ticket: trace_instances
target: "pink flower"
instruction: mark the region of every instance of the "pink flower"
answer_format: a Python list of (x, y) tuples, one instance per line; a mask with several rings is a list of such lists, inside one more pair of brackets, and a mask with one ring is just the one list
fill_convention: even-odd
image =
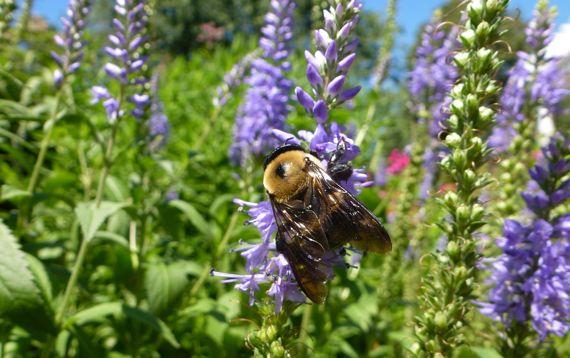
[(388, 165), (387, 172), (391, 175), (397, 174), (403, 171), (410, 163), (410, 158), (408, 154), (404, 152), (394, 148), (388, 157)]

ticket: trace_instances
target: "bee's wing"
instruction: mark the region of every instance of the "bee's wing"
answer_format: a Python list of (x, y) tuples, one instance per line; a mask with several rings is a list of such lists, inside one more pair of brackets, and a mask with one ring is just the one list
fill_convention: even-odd
[(312, 187), (315, 192), (314, 196), (321, 199), (321, 213), (323, 217), (323, 229), (326, 233), (329, 245), (334, 248), (349, 242), (357, 249), (379, 253), (390, 251), (392, 246), (389, 235), (379, 220), (357, 199), (334, 180), (321, 168), (309, 161), (309, 174), (312, 179)]
[(318, 215), (312, 210), (306, 207), (302, 201), (298, 200), (291, 205), (271, 200), (277, 227), (276, 247), (278, 252), (282, 253), (287, 260), (300, 287), (309, 299), (317, 303), (323, 303), (327, 295), (326, 281), (330, 276), (329, 270), (322, 261), (329, 248), (326, 236), (319, 221)]

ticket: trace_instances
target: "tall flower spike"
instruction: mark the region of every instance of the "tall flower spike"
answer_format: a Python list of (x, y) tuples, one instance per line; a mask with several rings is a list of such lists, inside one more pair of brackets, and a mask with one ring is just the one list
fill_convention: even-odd
[(350, 36), (359, 21), (359, 15), (362, 5), (358, 0), (350, 1), (335, 0), (329, 9), (323, 11), (325, 20), (325, 28), (315, 30), (315, 37), (317, 50), (313, 53), (305, 50), (305, 57), (308, 63), (306, 75), (312, 88), (312, 95), (297, 86), (295, 92), (300, 103), (315, 118), (319, 124), (324, 124), (328, 119), (330, 110), (346, 101), (351, 99), (360, 91), (360, 87), (345, 88), (346, 76), (356, 57), (355, 52), (359, 40)]
[(226, 73), (223, 78), (223, 84), (217, 87), (216, 92), (216, 97), (214, 97), (213, 102), (214, 106), (224, 106), (231, 97), (232, 91), (243, 83), (244, 78), (248, 77), (253, 61), (259, 57), (258, 51), (253, 51), (245, 56)]
[[(257, 203), (248, 202), (236, 199), (235, 202), (242, 207), (248, 207), (247, 212), (250, 217), (249, 223), (254, 224), (261, 233), (262, 240), (258, 243), (242, 243), (237, 250), (245, 258), (247, 274), (239, 275), (212, 271), (211, 275), (224, 278), (223, 282), (235, 283), (236, 289), (250, 293), (250, 304), (255, 303), (255, 293), (261, 289), (261, 285), (265, 283), (271, 283), (270, 289), (265, 292), (275, 300), (275, 309), (278, 313), (282, 308), (285, 301), (305, 302), (305, 298), (299, 289), (286, 258), (277, 252), (273, 236), (276, 230), (276, 225), (271, 206), (268, 201)], [(327, 130), (321, 119), (317, 118), (317, 127), (314, 132), (300, 131), (298, 137), (279, 129), (272, 129), (271, 136), (275, 139), (276, 145), (280, 143), (298, 144), (303, 140), (309, 143), (310, 147), (322, 161), (325, 167), (332, 153), (340, 145), (344, 145), (346, 149), (345, 154), (342, 160), (349, 161), (354, 159), (359, 153), (359, 149), (348, 136), (343, 133), (344, 128), (332, 122)], [(335, 23), (343, 29), (343, 37), (347, 36), (355, 25), (360, 4), (354, 1), (336, 0), (339, 13), (346, 8), (350, 16), (336, 19)], [(340, 183), (345, 189), (357, 195), (357, 187), (372, 183), (364, 183), (368, 176), (360, 170), (354, 170), (353, 175), (346, 181)], [(326, 263), (330, 268), (330, 278), (333, 274), (332, 266), (344, 264), (341, 253), (344, 249), (328, 252)], [(328, 112), (330, 105), (322, 101), (322, 107), (319, 111)], [(267, 46), (266, 53), (273, 53), (272, 47)], [(352, 257), (360, 257), (351, 251)], [(326, 19), (330, 12), (325, 10)], [(349, 41), (345, 37), (342, 43)], [(349, 23), (349, 27), (342, 27)]]
[(508, 157), (500, 163), (502, 170), (500, 195), (496, 207), (500, 218), (506, 218), (518, 212), (523, 205), (522, 200), (516, 195), (518, 191), (523, 190), (528, 180), (527, 170), (533, 163), (533, 157), (527, 154), (537, 149), (537, 129), (542, 118), (555, 116), (562, 110), (561, 102), (570, 92), (565, 86), (563, 76), (558, 67), (559, 59), (546, 56), (546, 48), (551, 41), (556, 11), (548, 6), (548, 1), (540, 0), (537, 5), (533, 17), (526, 29), (528, 52), (519, 52), (517, 62), (510, 72), (508, 80), (501, 98), (502, 111), (497, 117), (497, 125), (490, 138), (489, 142), (498, 152), (503, 152)]
[(458, 26), (438, 28), (441, 19), (437, 13), (431, 23), (425, 26), (420, 45), (416, 51), (416, 63), (409, 75), (408, 88), (412, 97), (413, 111), (422, 126), (426, 126), (430, 136), (428, 143), (418, 143), (425, 148), (423, 164), (424, 176), (420, 189), (420, 199), (426, 199), (433, 184), (437, 169), (436, 160), (445, 152), (444, 148), (438, 140), (437, 135), (441, 131), (443, 122), (449, 117), (449, 91), (458, 77), (457, 70), (451, 61), (451, 54), (460, 47), (457, 40)]
[(477, 193), (491, 182), (489, 174), (481, 172), (490, 151), (480, 135), (493, 126), (495, 112), (490, 108), (490, 101), (499, 89), (493, 77), (501, 63), (496, 51), (491, 48), (501, 37), (501, 25), (508, 0), (471, 0), (466, 9), (467, 20), (459, 37), (463, 48), (455, 54), (453, 60), (461, 76), (451, 90), (450, 117), (444, 124), (448, 133), (445, 142), (451, 153), (442, 159), (441, 166), (457, 186), (456, 191), (448, 191), (440, 202), (443, 208), (448, 214), (449, 220), (439, 220), (438, 225), (448, 239), (445, 250), (434, 254), (434, 266), (428, 277), (423, 280), (420, 300), (420, 312), (416, 318), (415, 334), (418, 341), (412, 349), (419, 355), (442, 357), (448, 356), (463, 344), (462, 327), (466, 327), (477, 278), (476, 267), (478, 259), (475, 236), (476, 232), (484, 223), (483, 218), (485, 210), (478, 199)]
[(457, 40), (458, 26), (439, 28), (441, 19), (436, 15), (432, 21), (426, 26), (422, 34), (420, 46), (416, 49), (416, 63), (409, 75), (408, 88), (412, 97), (413, 109), (419, 119), (428, 125), (429, 132), (434, 138), (441, 131), (443, 122), (449, 117), (448, 106), (446, 99), (452, 86), (458, 77), (457, 68), (452, 64), (451, 55), (460, 46)]
[(57, 46), (61, 47), (61, 54), (53, 51), (52, 55), (58, 67), (54, 72), (54, 82), (57, 87), (61, 86), (65, 78), (78, 70), (84, 55), (83, 52), (84, 43), (83, 32), (86, 26), (86, 18), (90, 11), (91, 0), (70, 0), (66, 14), (68, 18), (62, 17), (63, 27), (63, 31), (59, 34), (55, 35), (54, 40)]
[[(335, 0), (329, 9), (322, 10), (325, 21), (325, 28), (315, 30), (314, 34), (317, 50), (313, 53), (305, 50), (305, 57), (307, 61), (307, 78), (311, 86), (312, 95), (298, 86), (295, 90), (298, 101), (317, 122), (317, 127), (314, 133), (303, 131), (299, 133), (300, 137), (308, 142), (311, 150), (315, 151), (325, 166), (332, 152), (336, 150), (340, 141), (346, 145), (346, 153), (341, 160), (347, 162), (353, 160), (360, 152), (359, 148), (350, 137), (343, 133), (344, 128), (333, 122), (328, 124), (329, 116), (333, 109), (346, 101), (353, 99), (360, 90), (360, 86), (346, 88), (346, 83), (348, 72), (356, 58), (355, 50), (358, 44), (358, 39), (353, 37), (352, 34), (359, 20), (359, 14), (363, 5), (357, 0), (351, 1)], [(355, 169), (351, 177), (345, 182), (341, 184), (350, 192), (354, 194), (358, 193), (357, 187), (373, 184), (366, 181), (367, 176), (362, 169)]]
[(491, 276), (487, 280), (492, 287), (489, 296), (489, 302), (481, 304), (481, 312), (506, 326), (507, 334), (503, 342), (501, 353), (505, 356), (524, 356), (532, 347), (527, 346), (530, 327), (538, 333), (540, 340), (544, 340), (549, 334), (562, 336), (570, 331), (570, 215), (562, 210), (558, 210), (570, 197), (570, 141), (557, 134), (543, 150), (545, 163), (534, 167), (529, 172), (538, 190), (521, 194), (534, 218), (528, 226), (516, 220), (506, 220), (503, 229), (503, 237), (497, 239), (497, 245), (502, 251), (501, 255), (490, 261)]
[(288, 100), (293, 83), (285, 77), (284, 73), (290, 70), (290, 64), (287, 60), (290, 53), (290, 42), (292, 34), (293, 10), (296, 4), (291, 0), (272, 0), (270, 10), (265, 16), (265, 26), (261, 29), (262, 35), (258, 44), (263, 52), (262, 58), (253, 59), (251, 63), (251, 72), (245, 81), (249, 87), (243, 104), (238, 111), (234, 131), (234, 142), (230, 149), (230, 159), (235, 164), (242, 164), (251, 156), (260, 156), (278, 143), (271, 133), (273, 129), (285, 129), (285, 120), (289, 111)]
[[(124, 115), (124, 103), (126, 99), (134, 105), (130, 113), (136, 118), (142, 118), (146, 109), (151, 103), (149, 93), (143, 88), (149, 81), (143, 68), (146, 64), (147, 56), (144, 52), (144, 48), (148, 42), (148, 37), (146, 33), (146, 27), (148, 23), (148, 16), (145, 9), (146, 1), (124, 0), (116, 0), (114, 8), (116, 16), (112, 22), (116, 32), (108, 36), (110, 46), (105, 47), (105, 53), (112, 59), (104, 67), (104, 71), (110, 79), (118, 81), (121, 88), (119, 96), (115, 97), (104, 86), (96, 86), (92, 87), (93, 102), (102, 101), (107, 113), (108, 121), (112, 123)], [(128, 98), (124, 98), (128, 89), (129, 88)]]

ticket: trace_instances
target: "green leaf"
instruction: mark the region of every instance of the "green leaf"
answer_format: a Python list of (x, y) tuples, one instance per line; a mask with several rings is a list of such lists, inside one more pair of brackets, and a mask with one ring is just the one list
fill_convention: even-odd
[(223, 205), (227, 203), (232, 201), (235, 196), (236, 195), (230, 194), (225, 194), (218, 196), (212, 203), (209, 209), (209, 214), (213, 217), (219, 216), (221, 211), (222, 213), (223, 211), (221, 209)]
[(6, 225), (0, 220), (0, 316), (19, 313), (42, 304), (39, 290), (35, 282), (24, 253)]
[(97, 208), (93, 202), (87, 203), (79, 203), (75, 209), (75, 213), (79, 221), (82, 231), (85, 240), (90, 241), (95, 235), (97, 231), (107, 218), (128, 205), (125, 203), (105, 202), (101, 202), (100, 206)]
[(28, 191), (19, 189), (13, 186), (6, 184), (1, 187), (0, 201), (17, 201), (25, 198), (29, 198), (32, 196), (31, 195)]
[(29, 254), (26, 254), (26, 259), (29, 265), (30, 270), (33, 276), (41, 296), (44, 301), (43, 307), (50, 310), (48, 311), (53, 315), (54, 310), (53, 301), (53, 294), (52, 285), (46, 268), (42, 262), (35, 257)]
[(79, 312), (67, 320), (66, 325), (84, 325), (90, 323), (95, 323), (104, 321), (110, 316), (119, 319), (129, 318), (139, 322), (162, 335), (166, 341), (170, 343), (173, 347), (178, 348), (179, 344), (170, 328), (162, 321), (150, 313), (139, 308), (126, 305), (120, 302), (111, 302), (109, 303), (103, 303)]
[(175, 304), (189, 287), (190, 283), (189, 276), (199, 274), (202, 269), (200, 266), (193, 262), (180, 261), (168, 265), (158, 262), (150, 265), (146, 271), (145, 282), (150, 311), (157, 315), (169, 312), (168, 308), (173, 309)]
[(130, 249), (128, 240), (124, 237), (116, 233), (107, 231), (97, 231), (95, 234), (94, 238), (94, 242), (106, 242), (113, 243), (119, 245), (128, 249)]
[(213, 237), (212, 231), (210, 225), (198, 211), (194, 206), (186, 202), (179, 200), (172, 200), (169, 204), (174, 207), (182, 211), (190, 221), (197, 229), (201, 233), (208, 237)]

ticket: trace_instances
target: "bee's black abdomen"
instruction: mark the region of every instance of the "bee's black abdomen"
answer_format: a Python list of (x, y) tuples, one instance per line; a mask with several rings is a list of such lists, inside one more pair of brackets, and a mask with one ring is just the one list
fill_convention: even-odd
[(337, 182), (346, 181), (350, 178), (353, 172), (353, 166), (348, 163), (338, 163), (334, 164), (330, 163), (328, 169), (328, 173), (331, 177), (331, 178)]

